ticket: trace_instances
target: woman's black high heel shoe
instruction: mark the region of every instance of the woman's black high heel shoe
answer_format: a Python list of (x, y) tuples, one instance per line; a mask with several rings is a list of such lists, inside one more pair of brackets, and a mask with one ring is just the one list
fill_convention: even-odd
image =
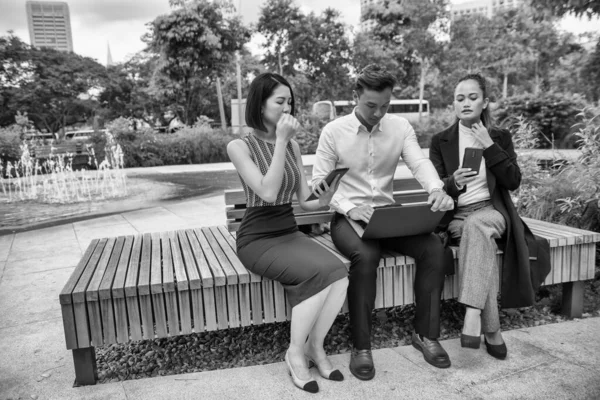
[(468, 335), (461, 333), (460, 336), (461, 347), (468, 348), (479, 349), (480, 347), (481, 341), (481, 337), (479, 336), (474, 336)]
[(484, 336), (484, 340), (485, 344), (488, 354), (489, 354), (494, 357), (502, 360), (506, 358), (507, 354), (507, 348), (505, 343), (499, 344), (501, 345), (496, 345), (490, 344)]
[(284, 358), (288, 369), (289, 375), (290, 375), (295, 386), (301, 389), (310, 393), (316, 393), (319, 391), (319, 387), (316, 381), (312, 378), (308, 380), (302, 380), (298, 378), (293, 370), (290, 362), (288, 356), (287, 351)]
[(343, 381), (344, 377), (342, 373), (337, 369), (332, 369), (326, 370), (321, 368), (319, 364), (314, 361), (311, 357), (307, 355), (307, 357), (309, 361), (309, 368), (316, 367), (319, 373), (323, 378), (334, 381)]

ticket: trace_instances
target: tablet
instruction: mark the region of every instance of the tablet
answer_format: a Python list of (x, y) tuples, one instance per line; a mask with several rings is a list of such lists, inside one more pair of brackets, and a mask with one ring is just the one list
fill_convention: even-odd
[[(350, 169), (348, 168), (340, 168), (334, 170), (330, 172), (324, 180), (330, 187), (334, 180), (337, 176), (343, 177), (343, 175)], [(312, 194), (305, 200), (308, 201), (318, 199), (316, 195), (314, 193), (310, 193)]]

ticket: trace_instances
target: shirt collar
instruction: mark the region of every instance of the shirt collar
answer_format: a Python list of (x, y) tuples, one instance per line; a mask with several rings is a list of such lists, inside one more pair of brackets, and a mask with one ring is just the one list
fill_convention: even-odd
[[(356, 114), (357, 107), (355, 107), (352, 112), (352, 127), (355, 129), (357, 134), (359, 134), (361, 130), (361, 126), (363, 128), (365, 132), (369, 133), (367, 129), (366, 128), (357, 117)], [(384, 115), (384, 116), (373, 128), (371, 133), (378, 131), (382, 131), (382, 127), (381, 127), (383, 119), (387, 116)]]

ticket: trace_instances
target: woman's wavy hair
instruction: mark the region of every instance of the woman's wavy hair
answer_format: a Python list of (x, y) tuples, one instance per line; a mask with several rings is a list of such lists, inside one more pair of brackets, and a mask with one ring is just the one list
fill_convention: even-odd
[[(488, 96), (487, 83), (485, 78), (481, 74), (477, 73), (472, 73), (464, 76), (457, 81), (455, 88), (463, 81), (472, 80), (476, 81), (478, 85), (482, 92), (483, 98), (489, 98)], [(493, 120), (490, 109), (489, 102), (488, 106), (482, 110), (481, 119), (484, 126), (489, 130), (493, 127)]]

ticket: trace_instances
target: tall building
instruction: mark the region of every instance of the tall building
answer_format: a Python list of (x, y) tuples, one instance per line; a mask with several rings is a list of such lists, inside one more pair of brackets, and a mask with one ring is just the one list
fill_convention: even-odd
[(31, 46), (39, 47), (48, 47), (63, 51), (73, 51), (73, 46), (71, 30), (69, 9), (66, 2), (34, 1), (26, 1), (26, 7)]
[(518, 7), (522, 0), (478, 0), (455, 4), (451, 4), (451, 19), (453, 20), (460, 16), (478, 14), (484, 15), (489, 18), (490, 18), (499, 11), (505, 9)]

